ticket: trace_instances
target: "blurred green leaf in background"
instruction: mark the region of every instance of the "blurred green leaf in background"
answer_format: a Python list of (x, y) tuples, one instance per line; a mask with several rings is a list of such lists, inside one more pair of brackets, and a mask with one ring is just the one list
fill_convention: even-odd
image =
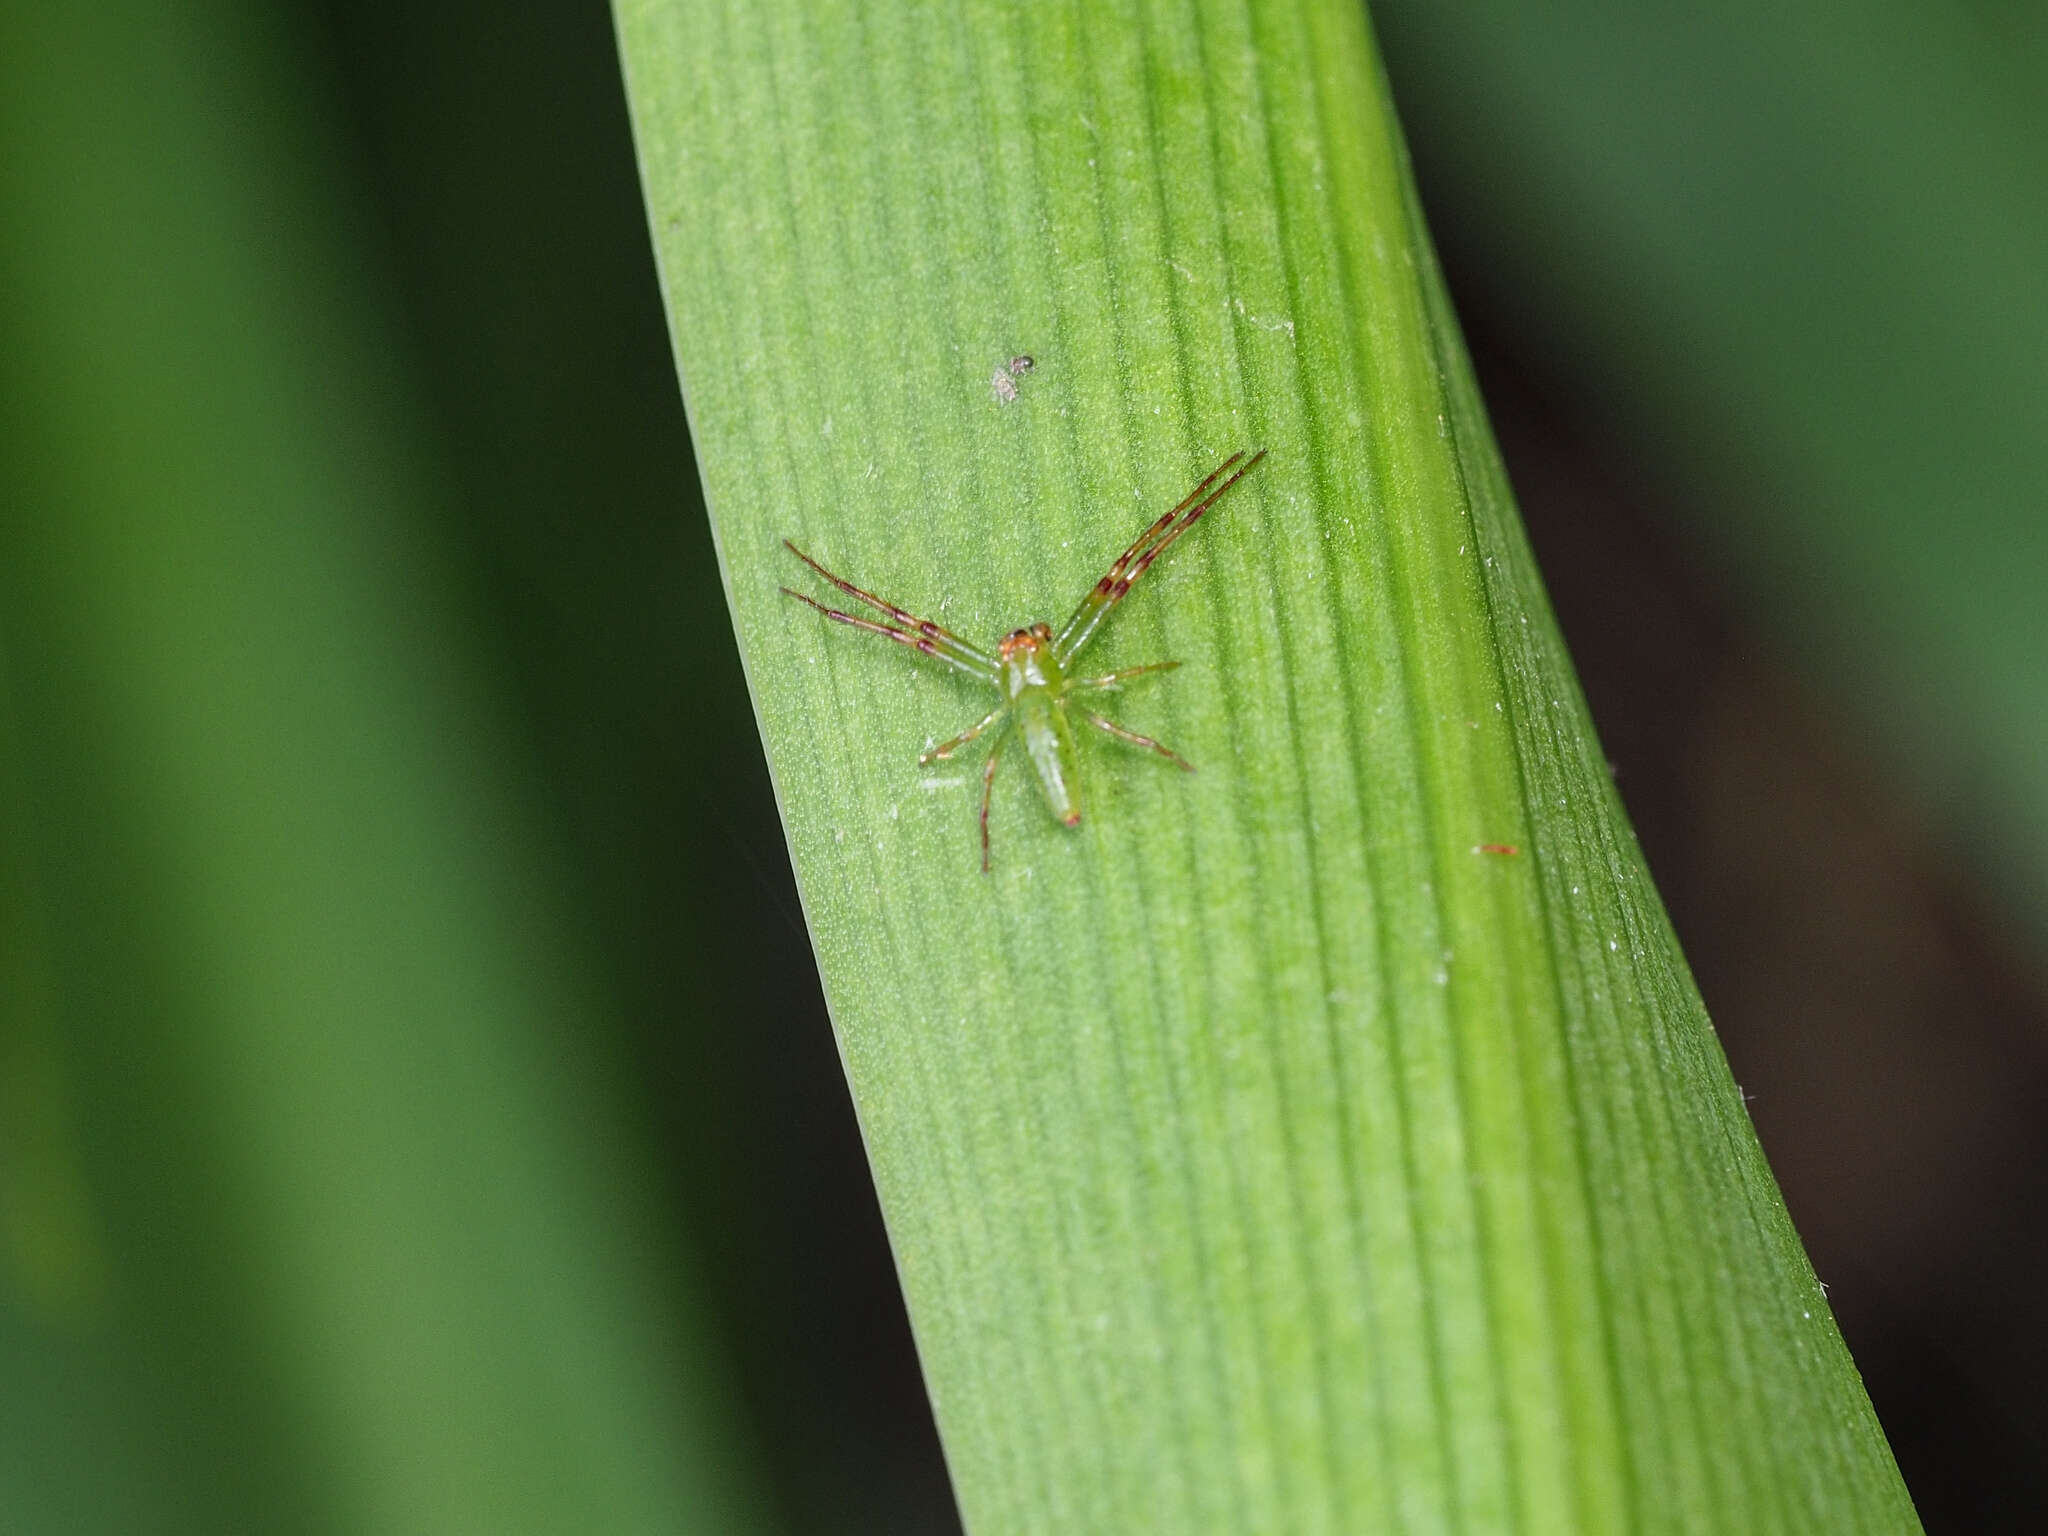
[(254, 6), (9, 7), (1, 37), (5, 447), (0, 598), (4, 690), (6, 1194), (0, 1317), (6, 1364), (0, 1498), (9, 1530), (736, 1531), (755, 1525), (763, 1503), (718, 1347), (689, 1305), (679, 1236), (614, 1073), (616, 1002), (591, 972), (503, 703), (465, 632), (465, 596), (431, 530), (443, 482), (419, 432), (420, 395), (391, 344), (318, 82), (290, 28)]

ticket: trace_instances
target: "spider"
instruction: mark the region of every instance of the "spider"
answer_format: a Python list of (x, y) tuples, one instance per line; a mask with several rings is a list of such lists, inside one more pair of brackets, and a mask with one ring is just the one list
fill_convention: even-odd
[[(964, 641), (934, 621), (919, 618), (832, 573), (786, 538), (783, 542), (793, 555), (834, 587), (886, 616), (885, 623), (832, 608), (805, 593), (784, 586), (779, 590), (838, 622), (886, 637), (938, 659), (996, 690), (1001, 700), (991, 712), (961, 734), (921, 755), (921, 765), (944, 759), (1006, 721), (1014, 723), (1051, 813), (1069, 828), (1081, 820), (1074, 734), (1068, 711), (1070, 695), (1118, 689), (1127, 680), (1179, 667), (1178, 660), (1139, 665), (1089, 679), (1068, 676), (1070, 666), (1113, 608), (1160, 555), (1266, 455), (1263, 449), (1229, 456), (1181, 502), (1150, 525), (1111, 566), (1057, 631), (1042, 621), (1012, 631), (1000, 641), (993, 656)], [(1192, 773), (1193, 766), (1161, 743), (1121, 727), (1096, 711), (1080, 706), (1079, 713), (1088, 724), (1121, 741), (1154, 752)], [(993, 781), (1007, 738), (996, 741), (985, 766), (979, 817), (983, 873), (990, 869), (988, 822)]]

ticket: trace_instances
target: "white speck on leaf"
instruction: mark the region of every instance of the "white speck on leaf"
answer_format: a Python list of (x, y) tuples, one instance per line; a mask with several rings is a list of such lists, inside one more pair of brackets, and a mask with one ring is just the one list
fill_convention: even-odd
[(1254, 326), (1261, 329), (1274, 332), (1283, 331), (1291, 338), (1296, 334), (1292, 319), (1276, 319), (1270, 320), (1252, 313), (1248, 310), (1241, 298), (1234, 298), (1228, 302), (1235, 307), (1237, 313)]

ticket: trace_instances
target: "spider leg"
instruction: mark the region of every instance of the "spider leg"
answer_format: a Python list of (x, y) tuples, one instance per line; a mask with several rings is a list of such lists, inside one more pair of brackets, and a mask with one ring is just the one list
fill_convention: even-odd
[(1105, 690), (1119, 689), (1125, 681), (1144, 675), (1173, 670), (1183, 664), (1179, 660), (1128, 667), (1096, 678), (1068, 680), (1065, 684), (1066, 689)]
[[(1208, 491), (1213, 484), (1244, 456), (1240, 451), (1229, 456), (1179, 503), (1146, 528), (1116, 560), (1090, 593), (1091, 600), (1111, 590), (1135, 561), (1168, 532), (1179, 517)], [(1069, 619), (1055, 642), (1064, 649), (1070, 634), (1090, 609), (1089, 599)]]
[(1080, 650), (1107, 614), (1156, 559), (1265, 456), (1264, 448), (1249, 455), (1235, 454), (1223, 462), (1181, 504), (1150, 527), (1087, 594), (1055, 639), (1055, 655), (1063, 664)]
[(1150, 525), (1112, 564), (1104, 579), (1112, 581), (1121, 577), (1135, 560), (1171, 527), (1173, 523), (1208, 491), (1216, 481), (1237, 464), (1244, 456), (1242, 449), (1228, 457), (1175, 506)]
[(814, 608), (832, 620), (887, 637), (942, 661), (986, 683), (994, 683), (998, 680), (993, 664), (956, 653), (928, 635), (911, 632), (831, 608), (802, 592), (783, 586), (783, 593)]
[(989, 820), (993, 780), (1007, 738), (998, 740), (988, 757), (984, 773), (984, 789), (980, 810), (980, 831), (982, 850), (982, 873), (987, 874), (990, 870), (990, 857)]
[(950, 757), (955, 751), (973, 741), (991, 727), (999, 723), (1007, 714), (1009, 707), (1007, 702), (1000, 705), (981, 720), (956, 737), (922, 754), (919, 759), (921, 766)]
[(1129, 744), (1149, 750), (1170, 760), (1188, 772), (1195, 772), (1193, 765), (1158, 741), (1123, 728), (1099, 714), (1091, 711), (1083, 711), (1088, 722), (1110, 735)]
[(800, 560), (836, 588), (886, 615), (911, 631), (932, 641), (941, 650), (950, 649), (963, 659), (973, 661), (994, 676), (996, 669), (993, 659), (934, 621), (921, 618), (837, 576), (785, 538), (785, 547)]

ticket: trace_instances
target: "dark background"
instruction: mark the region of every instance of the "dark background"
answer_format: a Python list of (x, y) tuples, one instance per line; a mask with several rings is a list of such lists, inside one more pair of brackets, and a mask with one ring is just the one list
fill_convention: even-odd
[[(511, 700), (534, 794), (559, 832), (563, 874), (628, 1032), (617, 1048), (660, 1152), (667, 1199), (695, 1214), (696, 1256), (780, 1513), (791, 1530), (941, 1532), (958, 1527), (813, 967), (722, 597), (661, 316), (607, 13), (563, 0), (507, 7), (375, 1), (280, 11), (310, 102), (343, 145), (344, 192), (428, 415), (427, 430), (448, 486), (440, 541), (480, 653)], [(1974, 869), (1812, 668), (1795, 665), (1775, 623), (1691, 534), (1697, 487), (1593, 385), (1600, 362), (1559, 352), (1542, 282), (1492, 239), (1486, 191), (1439, 160), (1420, 124), (1460, 114), (1454, 71), (1406, 70), (1398, 5), (1386, 41), (1424, 192), (1521, 505), (1623, 794), (1769, 1155), (1931, 1533), (2048, 1530), (2043, 1378), (2048, 1353), (2048, 1004), (2031, 929)]]

